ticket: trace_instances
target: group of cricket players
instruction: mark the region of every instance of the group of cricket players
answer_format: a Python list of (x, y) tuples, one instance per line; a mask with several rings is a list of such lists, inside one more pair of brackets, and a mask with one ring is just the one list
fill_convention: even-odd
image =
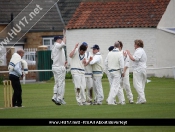
[[(115, 105), (119, 104), (123, 105), (126, 104), (125, 98), (123, 90), (125, 91), (128, 100), (130, 104), (134, 104), (133, 96), (130, 85), (129, 76), (129, 67), (130, 61), (132, 61), (133, 75), (133, 84), (136, 91), (138, 95), (137, 99), (136, 104), (142, 104), (146, 103), (145, 92), (144, 93), (145, 88), (145, 84), (147, 79), (146, 74), (146, 67), (147, 57), (145, 52), (143, 48), (144, 45), (142, 40), (135, 40), (134, 43), (135, 52), (132, 56), (129, 50), (123, 51), (123, 45), (121, 41), (116, 41), (112, 47), (111, 45), (108, 49), (109, 51), (104, 62), (100, 51), (100, 47), (96, 44), (91, 47), (92, 51), (93, 52), (87, 51), (88, 47), (88, 43), (84, 42), (80, 44), (78, 42), (74, 48), (69, 55), (71, 59), (70, 64), (70, 70), (72, 75), (72, 79), (74, 84), (75, 95), (78, 105), (101, 105), (104, 101), (104, 95), (102, 83), (102, 78), (104, 73), (106, 73), (109, 81), (109, 93), (107, 99), (105, 100), (108, 105)], [(66, 46), (65, 41), (65, 37), (55, 36), (54, 39), (55, 42), (51, 54), (51, 58), (53, 61), (52, 69), (55, 81), (55, 84), (53, 90), (53, 94), (52, 101), (57, 105), (67, 104), (64, 99), (65, 87), (65, 80), (67, 61), (66, 63), (65, 56), (64, 47)], [(118, 102), (116, 102), (116, 97), (118, 97)]]

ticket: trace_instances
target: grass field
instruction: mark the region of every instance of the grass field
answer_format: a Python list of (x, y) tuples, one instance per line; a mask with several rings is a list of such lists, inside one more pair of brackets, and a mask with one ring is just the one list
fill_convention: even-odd
[[(78, 106), (75, 99), (74, 87), (71, 80), (66, 80), (65, 100), (67, 103), (66, 105), (58, 106), (54, 104), (51, 100), (53, 89), (53, 85), (54, 85), (52, 81), (48, 82), (29, 84), (22, 85), (23, 91), (23, 102), (24, 108), (16, 108), (0, 109), (0, 118), (57, 118), (55, 119), (64, 118), (116, 118), (114, 119), (121, 118), (175, 118), (175, 79), (157, 78), (148, 78), (152, 81), (146, 84), (146, 88), (145, 91), (146, 95), (147, 103), (142, 105), (133, 104), (129, 104), (126, 98), (127, 105), (122, 105), (112, 106), (105, 103), (109, 90), (109, 85), (107, 79), (103, 79), (103, 86), (105, 98), (102, 106), (98, 106), (94, 105), (90, 106)], [(29, 126), (2, 126), (0, 128), (0, 132), (22, 132), (20, 131), (30, 132), (30, 131), (34, 132), (43, 131), (41, 132), (50, 131), (48, 132), (57, 131), (69, 131), (74, 132), (85, 131), (95, 131), (104, 132), (108, 131), (112, 132), (114, 131), (127, 132), (125, 131), (134, 132), (146, 132), (150, 131), (157, 132), (175, 132), (175, 127), (173, 126), (120, 126), (67, 126), (52, 127), (50, 126), (37, 126), (33, 127)], [(0, 85), (0, 108), (4, 108), (3, 97), (3, 85)], [(131, 85), (132, 91), (134, 95), (134, 101), (136, 101), (137, 97), (136, 91), (133, 87), (131, 78)]]

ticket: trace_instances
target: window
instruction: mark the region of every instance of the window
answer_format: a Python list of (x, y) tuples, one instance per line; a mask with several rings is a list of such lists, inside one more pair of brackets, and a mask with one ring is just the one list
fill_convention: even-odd
[(24, 58), (26, 60), (35, 61), (35, 53), (34, 52), (30, 52), (26, 54)]
[(3, 48), (0, 48), (0, 66), (6, 66), (6, 50), (3, 46)]
[(53, 44), (54, 46), (54, 37), (47, 37), (43, 38), (43, 45), (47, 46), (49, 51), (50, 49), (51, 51)]
[(23, 57), (23, 59), (27, 61), (28, 65), (35, 65), (36, 63), (35, 56), (37, 49), (33, 48), (26, 48), (24, 49), (25, 53)]

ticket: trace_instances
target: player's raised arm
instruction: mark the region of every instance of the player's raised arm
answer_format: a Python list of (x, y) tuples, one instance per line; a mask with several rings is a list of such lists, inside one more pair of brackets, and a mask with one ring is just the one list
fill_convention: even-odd
[(70, 58), (72, 58), (76, 50), (76, 48), (78, 48), (79, 43), (77, 43), (72, 51), (69, 55)]

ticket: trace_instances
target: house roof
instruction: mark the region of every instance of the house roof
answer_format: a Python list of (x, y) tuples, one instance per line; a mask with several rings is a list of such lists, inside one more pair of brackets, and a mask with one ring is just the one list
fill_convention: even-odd
[(67, 25), (69, 21), (72, 17), (77, 8), (81, 2), (82, 1), (84, 0), (59, 0), (58, 5), (64, 21), (65, 23), (65, 25)]
[(82, 2), (77, 9), (75, 13), (71, 19), (66, 27), (68, 29), (76, 29), (103, 28), (125, 28), (144, 27), (149, 27), (153, 28), (157, 27), (158, 24), (167, 7), (168, 3), (169, 5), (170, 0), (151, 0), (129, 1), (117, 0), (119, 1), (109, 2)]
[[(63, 23), (62, 23), (57, 10), (55, 5), (35, 26), (34, 26), (33, 30), (45, 29), (46, 30), (61, 30), (61, 32), (64, 28), (64, 27)], [(82, 0), (59, 0), (58, 3), (57, 3), (63, 19), (65, 25), (66, 25), (73, 15), (77, 7), (78, 7)]]
[[(0, 3), (0, 23), (3, 24), (3, 23), (6, 24), (10, 22), (11, 20), (11, 13), (13, 13), (14, 18), (32, 1), (30, 0), (1, 0)], [(53, 7), (37, 24), (29, 31), (61, 31), (65, 28), (64, 27), (63, 23), (62, 23), (55, 5)], [(63, 18), (64, 23), (67, 24), (68, 22), (71, 18), (76, 9), (79, 5), (82, 0), (73, 0), (75, 1), (69, 0), (59, 0), (58, 3), (57, 3)]]

